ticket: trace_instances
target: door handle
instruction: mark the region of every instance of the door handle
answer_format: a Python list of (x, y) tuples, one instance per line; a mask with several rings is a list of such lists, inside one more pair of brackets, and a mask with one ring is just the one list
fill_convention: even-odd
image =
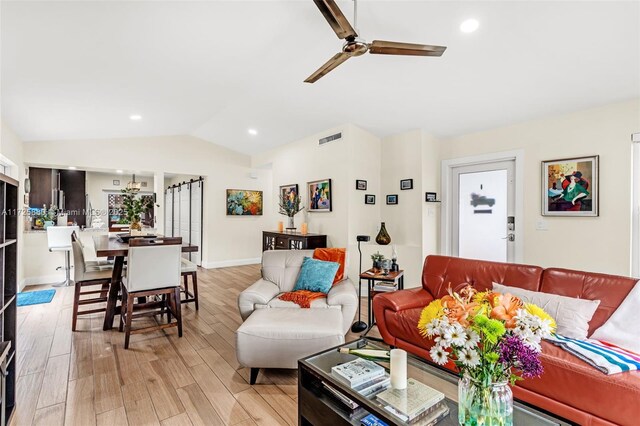
[(511, 242), (515, 241), (515, 234), (511, 233), (510, 233), (506, 236), (501, 238), (501, 239), (505, 239)]

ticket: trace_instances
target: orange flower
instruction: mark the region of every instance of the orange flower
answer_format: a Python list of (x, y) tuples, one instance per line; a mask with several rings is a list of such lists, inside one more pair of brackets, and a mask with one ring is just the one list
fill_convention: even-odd
[(477, 307), (477, 303), (473, 302), (468, 303), (451, 295), (446, 295), (441, 298), (442, 305), (445, 309), (446, 315), (451, 324), (456, 322), (465, 327), (469, 325), (468, 318), (474, 315)]
[(514, 317), (516, 316), (518, 310), (523, 307), (523, 302), (518, 298), (508, 293), (503, 295), (495, 294), (489, 299), (494, 307), (491, 311), (490, 318), (505, 321), (505, 328), (513, 328), (516, 326)]

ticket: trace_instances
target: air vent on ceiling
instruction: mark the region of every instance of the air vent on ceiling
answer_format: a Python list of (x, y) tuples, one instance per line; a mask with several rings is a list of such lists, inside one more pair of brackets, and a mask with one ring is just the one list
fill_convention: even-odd
[(328, 143), (336, 140), (341, 139), (342, 135), (341, 133), (337, 133), (333, 135), (332, 135), (319, 139), (319, 145), (321, 146)]

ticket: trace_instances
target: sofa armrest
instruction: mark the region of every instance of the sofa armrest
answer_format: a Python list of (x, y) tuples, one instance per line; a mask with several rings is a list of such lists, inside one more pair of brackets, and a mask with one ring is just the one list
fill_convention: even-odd
[(270, 301), (277, 295), (280, 293), (279, 287), (275, 284), (269, 281), (262, 279), (260, 279), (238, 295), (238, 306), (242, 319), (244, 320), (252, 313), (255, 308), (255, 304), (266, 304)]
[(393, 292), (379, 294), (374, 297), (373, 302), (373, 309), (378, 329), (385, 342), (390, 345), (395, 346), (395, 337), (388, 330), (386, 322), (386, 315), (405, 310), (423, 307), (429, 304), (434, 298), (428, 291), (420, 287), (406, 290), (400, 290)]
[(343, 321), (343, 332), (346, 334), (352, 323), (356, 313), (358, 305), (358, 297), (353, 283), (348, 279), (346, 279), (333, 286), (327, 295), (327, 304), (331, 306), (340, 306), (342, 311)]

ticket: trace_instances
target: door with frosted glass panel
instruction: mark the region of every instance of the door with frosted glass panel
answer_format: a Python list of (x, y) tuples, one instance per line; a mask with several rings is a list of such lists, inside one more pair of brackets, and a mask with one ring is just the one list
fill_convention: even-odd
[(457, 167), (453, 168), (452, 219), (452, 255), (467, 258), (503, 262), (515, 262), (515, 247), (518, 242), (515, 227), (515, 161), (501, 161), (490, 163)]

